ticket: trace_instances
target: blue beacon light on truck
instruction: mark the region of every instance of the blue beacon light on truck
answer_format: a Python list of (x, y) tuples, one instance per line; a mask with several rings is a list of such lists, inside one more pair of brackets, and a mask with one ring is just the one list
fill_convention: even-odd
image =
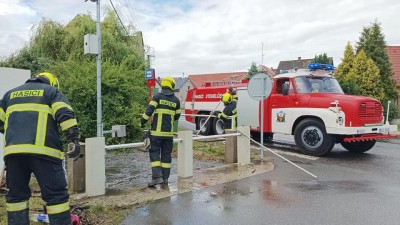
[(316, 70), (320, 69), (327, 70), (334, 70), (334, 69), (333, 65), (329, 64), (312, 63), (311, 63), (309, 64), (308, 64), (307, 68), (311, 70)]

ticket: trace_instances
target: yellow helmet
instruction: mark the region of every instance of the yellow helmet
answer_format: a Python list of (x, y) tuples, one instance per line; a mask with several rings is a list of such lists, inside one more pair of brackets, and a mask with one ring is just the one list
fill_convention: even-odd
[(56, 76), (51, 73), (45, 72), (41, 73), (40, 73), (35, 77), (43, 77), (49, 81), (49, 85), (50, 85), (57, 88), (58, 90), (59, 88), (59, 82)]
[(176, 84), (175, 80), (171, 77), (167, 77), (163, 79), (161, 83), (161, 87), (166, 87), (171, 89), (172, 90), (176, 89), (175, 88), (175, 84)]
[(223, 93), (222, 99), (221, 97), (222, 102), (226, 104), (231, 102), (232, 100), (232, 95), (229, 93), (225, 93), (224, 95)]

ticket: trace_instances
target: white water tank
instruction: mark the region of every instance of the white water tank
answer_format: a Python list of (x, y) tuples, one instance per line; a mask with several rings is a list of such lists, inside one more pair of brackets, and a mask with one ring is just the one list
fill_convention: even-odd
[[(26, 70), (9, 68), (0, 67), (0, 99), (4, 97), (2, 96), (9, 90), (13, 88), (23, 84), (29, 79), (31, 74), (30, 70)], [(3, 136), (4, 135), (0, 134), (0, 168), (4, 165), (3, 159)]]

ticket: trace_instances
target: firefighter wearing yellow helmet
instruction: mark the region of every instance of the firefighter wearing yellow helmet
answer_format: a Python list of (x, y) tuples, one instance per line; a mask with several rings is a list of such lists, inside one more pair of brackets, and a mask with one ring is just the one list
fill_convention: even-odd
[(236, 130), (237, 122), (237, 112), (236, 108), (237, 104), (237, 100), (234, 100), (232, 96), (228, 91), (227, 93), (223, 94), (221, 98), (221, 100), (224, 104), (224, 108), (222, 112), (217, 114), (216, 117), (222, 119), (224, 123), (224, 130), (227, 131), (232, 131)]
[(141, 127), (143, 128), (152, 115), (152, 118), (150, 133), (151, 146), (149, 151), (152, 173), (152, 179), (148, 184), (149, 187), (153, 187), (158, 184), (162, 184), (167, 185), (170, 174), (171, 162), (171, 156), (173, 144), (173, 140), (174, 122), (179, 119), (181, 111), (179, 99), (174, 95), (175, 81), (172, 77), (166, 77), (161, 82), (162, 91), (154, 95), (141, 119)]
[(6, 197), (6, 207), (9, 225), (23, 224), (29, 224), (29, 200), (31, 193), (29, 186), (29, 181), (33, 172), (41, 188), (42, 198), (46, 203), (47, 212), (51, 224), (70, 225), (69, 198), (65, 175), (62, 164), (64, 156), (60, 135), (60, 130), (64, 133), (69, 142), (67, 156), (76, 159), (80, 156), (79, 133), (76, 118), (68, 100), (59, 90), (59, 82), (55, 75), (46, 72), (39, 74), (35, 77), (30, 79), (24, 84), (8, 91), (0, 101), (0, 133), (4, 133), (4, 160), (7, 167), (7, 175), (6, 180), (9, 191)]

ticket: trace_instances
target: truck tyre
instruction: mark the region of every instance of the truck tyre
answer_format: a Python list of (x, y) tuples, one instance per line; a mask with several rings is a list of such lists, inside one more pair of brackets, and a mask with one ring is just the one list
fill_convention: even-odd
[[(260, 132), (254, 131), (250, 131), (250, 137), (256, 141), (260, 143), (261, 141), (261, 139)], [(272, 143), (273, 139), (273, 133), (264, 133), (263, 139), (264, 143)]]
[(218, 118), (214, 118), (213, 124), (212, 128), (213, 126), (213, 131), (215, 135), (220, 135), (225, 133), (224, 130), (224, 123), (222, 119)]
[(326, 133), (325, 125), (321, 121), (314, 119), (305, 119), (298, 124), (295, 129), (294, 135), (295, 143), (299, 148), (301, 152), (308, 155), (317, 156), (322, 156), (330, 152), (334, 146), (334, 137)]
[[(210, 118), (208, 121), (206, 120), (209, 118), (207, 117), (199, 117), (199, 119), (197, 121), (198, 125), (197, 123), (199, 130), (201, 127), (199, 134), (204, 135), (210, 135), (212, 130), (213, 118)], [(203, 126), (203, 124), (207, 121), (207, 123), (207, 124)]]
[(376, 140), (372, 140), (370, 141), (352, 142), (343, 142), (342, 140), (341, 144), (345, 149), (351, 152), (358, 153), (363, 153), (369, 150), (375, 146)]

